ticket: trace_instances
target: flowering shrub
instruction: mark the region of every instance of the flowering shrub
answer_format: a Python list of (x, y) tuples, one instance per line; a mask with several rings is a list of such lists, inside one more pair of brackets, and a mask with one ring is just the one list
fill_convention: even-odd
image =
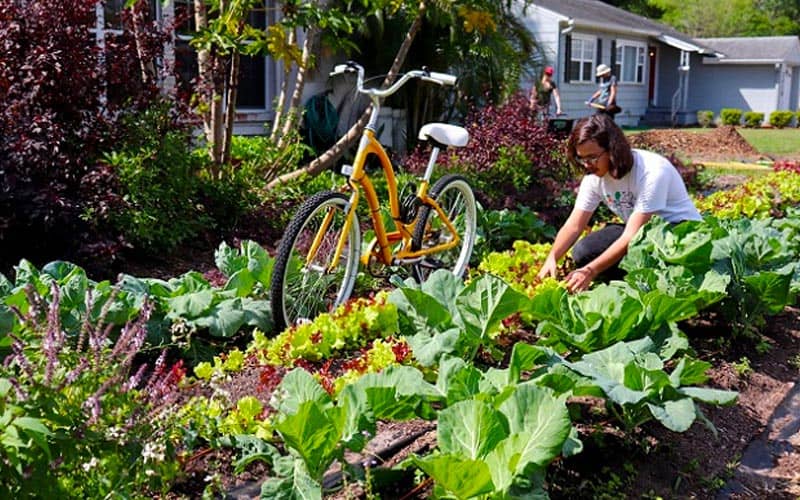
[[(521, 203), (535, 210), (550, 209), (564, 188), (574, 181), (572, 173), (562, 155), (562, 142), (547, 131), (546, 124), (537, 123), (531, 115), (526, 97), (519, 92), (501, 104), (491, 104), (483, 108), (471, 110), (465, 121), (465, 128), (470, 132), (470, 142), (466, 147), (455, 149), (441, 155), (440, 164), (451, 170), (463, 172), (484, 192), (479, 193), (482, 203), (492, 208), (513, 207)], [(417, 148), (408, 159), (407, 166), (411, 171), (420, 172), (424, 169), (429, 154), (426, 148)]]
[[(182, 363), (168, 367), (163, 353), (149, 374), (146, 365), (135, 367), (135, 359), (145, 340), (151, 308), (147, 304), (136, 318), (125, 326), (116, 342), (111, 342), (102, 318), (96, 323), (85, 317), (79, 332), (63, 330), (58, 307), (63, 292), (53, 284), (49, 303), (30, 287), (28, 312), (17, 312), (24, 326), (12, 338), (11, 351), (0, 368), (0, 496), (7, 498), (37, 497), (64, 498), (70, 497), (101, 498), (114, 495), (128, 496), (146, 491), (165, 491), (179, 470), (175, 445), (179, 435), (171, 424), (172, 407), (177, 397), (176, 388), (184, 376)], [(95, 304), (88, 294), (87, 309), (95, 305), (108, 312), (104, 304)]]

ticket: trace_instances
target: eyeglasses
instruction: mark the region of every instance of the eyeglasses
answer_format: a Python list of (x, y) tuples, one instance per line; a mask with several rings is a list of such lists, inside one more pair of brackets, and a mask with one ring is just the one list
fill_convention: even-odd
[(576, 156), (576, 161), (585, 167), (592, 166), (596, 165), (600, 158), (607, 154), (607, 150), (594, 155), (582, 157), (580, 156)]

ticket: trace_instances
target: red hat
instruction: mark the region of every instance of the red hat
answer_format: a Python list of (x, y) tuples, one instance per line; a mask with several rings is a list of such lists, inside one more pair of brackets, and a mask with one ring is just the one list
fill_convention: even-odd
[(553, 75), (554, 71), (553, 67), (551, 66), (547, 66), (546, 68), (545, 66), (544, 73), (547, 75)]

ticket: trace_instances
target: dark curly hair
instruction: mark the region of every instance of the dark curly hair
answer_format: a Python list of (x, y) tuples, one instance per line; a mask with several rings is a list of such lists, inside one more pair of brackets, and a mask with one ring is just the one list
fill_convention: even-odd
[(634, 161), (631, 147), (623, 132), (607, 114), (596, 114), (581, 119), (577, 121), (568, 139), (567, 146), (567, 158), (576, 169), (581, 167), (576, 151), (577, 146), (591, 140), (596, 141), (599, 146), (609, 153), (609, 174), (616, 179), (620, 179), (632, 169)]

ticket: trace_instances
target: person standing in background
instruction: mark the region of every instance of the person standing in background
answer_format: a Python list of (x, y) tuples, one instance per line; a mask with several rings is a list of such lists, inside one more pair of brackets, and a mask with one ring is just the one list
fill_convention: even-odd
[(556, 115), (562, 114), (560, 96), (555, 82), (553, 79), (554, 69), (550, 65), (544, 68), (541, 79), (535, 82), (531, 89), (529, 102), (530, 108), (534, 113), (534, 115), (540, 118), (546, 118), (549, 114), (552, 100), (555, 100), (556, 110)]
[(611, 68), (604, 64), (600, 64), (597, 68), (596, 75), (599, 79), (599, 87), (586, 103), (589, 105), (596, 108), (598, 113), (603, 113), (613, 117), (622, 110), (616, 103), (617, 95), (617, 79), (612, 73)]

